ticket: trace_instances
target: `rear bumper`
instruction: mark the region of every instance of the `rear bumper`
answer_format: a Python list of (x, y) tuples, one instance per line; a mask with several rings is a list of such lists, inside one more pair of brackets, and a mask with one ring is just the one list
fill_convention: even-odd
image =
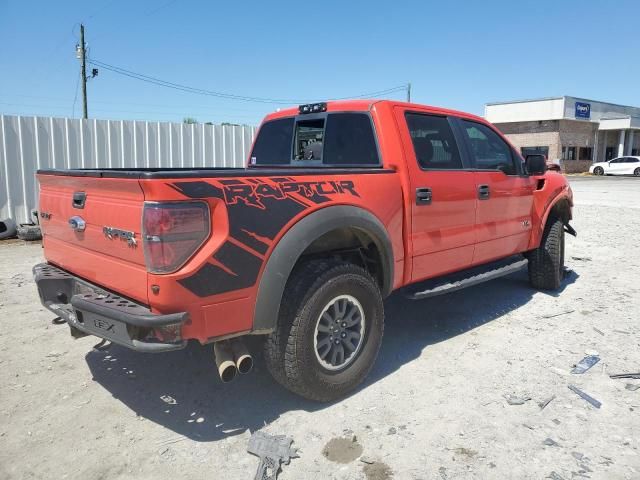
[(145, 352), (160, 352), (185, 348), (186, 340), (178, 340), (169, 342), (159, 341), (153, 336), (156, 329), (179, 333), (181, 327), (188, 319), (188, 314), (184, 312), (162, 315), (152, 313), (146, 306), (134, 302), (107, 291), (100, 287), (85, 281), (59, 268), (47, 263), (34, 265), (33, 272), (42, 305), (66, 321), (72, 329), (87, 334), (94, 335), (135, 350)]

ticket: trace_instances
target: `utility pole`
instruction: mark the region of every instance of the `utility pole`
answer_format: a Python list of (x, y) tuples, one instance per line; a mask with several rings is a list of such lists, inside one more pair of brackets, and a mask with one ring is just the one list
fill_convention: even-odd
[(407, 102), (411, 102), (411, 84), (410, 81), (407, 85)]
[(80, 26), (80, 44), (79, 49), (81, 64), (81, 70), (83, 105), (83, 118), (86, 119), (88, 118), (87, 100), (87, 93), (86, 86), (87, 82), (86, 69), (86, 48), (84, 37), (84, 26), (82, 23)]

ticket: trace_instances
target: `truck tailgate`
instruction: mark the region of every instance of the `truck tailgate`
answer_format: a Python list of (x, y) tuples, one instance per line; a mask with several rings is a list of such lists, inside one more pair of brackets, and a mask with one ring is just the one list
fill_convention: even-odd
[[(40, 184), (40, 219), (44, 236), (45, 256), (48, 261), (70, 272), (116, 292), (126, 292), (126, 296), (146, 304), (148, 300), (147, 291), (147, 274), (141, 238), (141, 223), (144, 200), (144, 194), (137, 179), (61, 176), (41, 173), (38, 177)], [(85, 222), (84, 231), (72, 228), (73, 219)], [(83, 206), (81, 200), (84, 194)], [(126, 239), (132, 236), (133, 240)]]

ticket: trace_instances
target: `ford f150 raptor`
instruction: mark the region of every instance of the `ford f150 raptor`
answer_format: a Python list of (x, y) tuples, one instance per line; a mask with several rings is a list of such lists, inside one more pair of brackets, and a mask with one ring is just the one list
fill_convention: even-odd
[(265, 363), (275, 379), (294, 392), (317, 401), (330, 401), (346, 394), (363, 380), (374, 364), (382, 339), (384, 319), (383, 299), (398, 288), (411, 298), (419, 299), (445, 293), (526, 268), (534, 289), (559, 289), (563, 275), (565, 231), (572, 233), (572, 192), (564, 176), (546, 170), (544, 157), (533, 155), (524, 160), (495, 127), (479, 117), (456, 111), (401, 102), (357, 100), (309, 104), (268, 114), (258, 132), (245, 168), (166, 169), (162, 168), (39, 170), (40, 213), (46, 262), (33, 268), (42, 304), (67, 322), (73, 336), (94, 335), (142, 352), (159, 352), (183, 348), (190, 341), (212, 344), (219, 372), (224, 382), (251, 369), (252, 358), (243, 344), (245, 335), (263, 335)]

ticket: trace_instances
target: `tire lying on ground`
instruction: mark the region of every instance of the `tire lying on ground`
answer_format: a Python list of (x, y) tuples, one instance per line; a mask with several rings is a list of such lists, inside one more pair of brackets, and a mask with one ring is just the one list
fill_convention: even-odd
[(5, 239), (14, 237), (16, 234), (16, 225), (14, 221), (10, 218), (0, 221), (0, 239)]
[(369, 272), (357, 265), (327, 259), (309, 261), (297, 267), (289, 279), (282, 301), (277, 327), (265, 342), (265, 358), (268, 369), (274, 378), (288, 389), (308, 399), (325, 402), (340, 398), (358, 386), (367, 375), (375, 362), (381, 343), (384, 325), (384, 309), (379, 286)]
[(39, 225), (27, 224), (22, 224), (17, 227), (17, 234), (18, 238), (27, 241), (31, 241), (40, 240), (42, 237), (41, 230)]

